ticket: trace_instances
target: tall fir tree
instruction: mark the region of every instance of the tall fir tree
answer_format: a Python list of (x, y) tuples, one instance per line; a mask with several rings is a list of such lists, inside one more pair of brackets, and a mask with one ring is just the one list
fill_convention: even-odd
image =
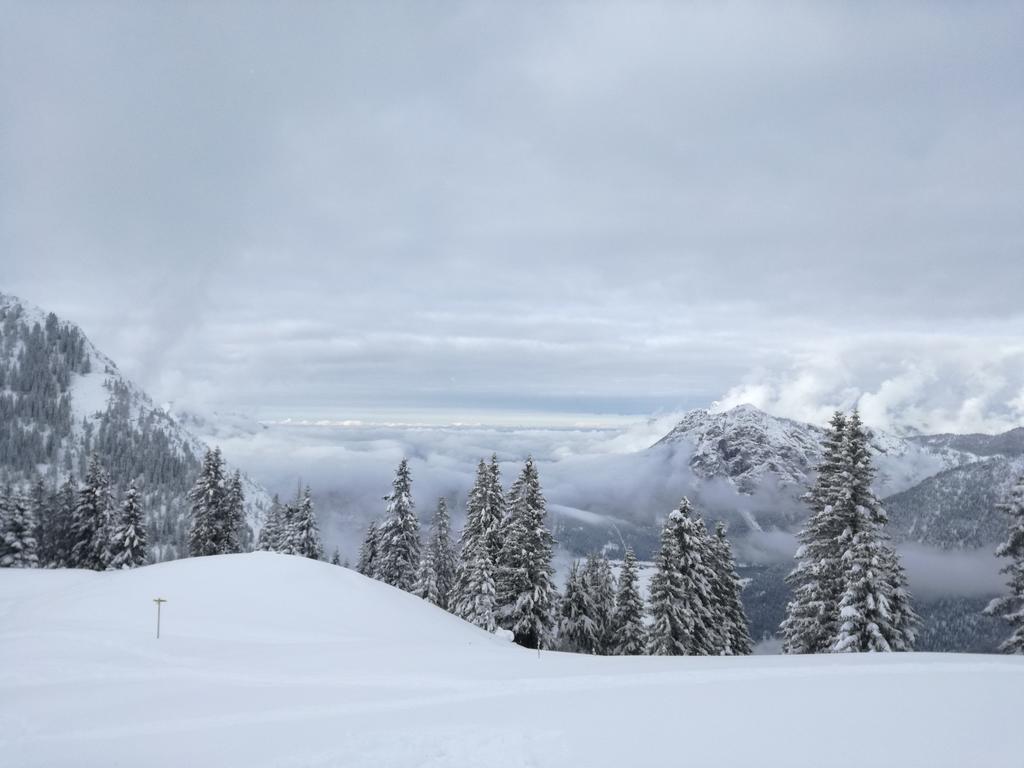
[(397, 469), (391, 492), (385, 499), (387, 503), (385, 517), (378, 531), (378, 546), (379, 554), (378, 579), (403, 590), (411, 592), (415, 586), (420, 556), (419, 524), (414, 509), (414, 504), (411, 494), (411, 477), (407, 460), (403, 458)]
[(792, 597), (788, 604), (786, 617), (780, 627), (784, 640), (783, 648), (788, 654), (826, 653), (833, 644), (837, 629), (838, 614), (835, 608), (839, 600), (841, 557), (838, 541), (844, 526), (836, 508), (841, 478), (846, 469), (845, 446), (846, 416), (837, 410), (833, 415), (824, 438), (822, 460), (818, 467), (816, 481), (805, 498), (812, 511), (805, 527), (798, 535), (799, 545), (796, 554), (796, 565), (786, 579), (792, 590)]
[(612, 619), (615, 608), (615, 584), (608, 559), (601, 553), (595, 553), (588, 558), (581, 574), (589, 615), (593, 621), (595, 638), (592, 652), (599, 655), (609, 655), (613, 652)]
[(0, 495), (0, 568), (33, 568), (39, 566), (36, 535), (37, 528), (30, 501), (8, 488), (6, 492)]
[(136, 485), (133, 481), (129, 486), (117, 514), (113, 518), (110, 530), (110, 557), (107, 569), (121, 569), (138, 567), (145, 564), (147, 556), (146, 539), (146, 531), (140, 497)]
[(495, 578), (501, 551), (504, 510), (504, 500), (496, 456), (492, 456), (490, 465), (481, 460), (478, 465), (476, 479), (468, 497), (466, 522), (460, 538), (460, 551), (450, 608), (452, 612), (464, 619), (492, 631), (496, 625), (496, 611)]
[(541, 490), (538, 471), (532, 457), (528, 457), (521, 473), (513, 485), (510, 494), (510, 512), (503, 525), (502, 547), (499, 554), (497, 585), (498, 618), (501, 626), (512, 631), (515, 642), (529, 648), (545, 648), (551, 645), (557, 592), (552, 581), (554, 570), (551, 564), (554, 540), (546, 524), (546, 503)]
[(1008, 534), (1006, 541), (999, 545), (996, 551), (997, 556), (1011, 559), (1009, 563), (1003, 567), (1002, 572), (1008, 574), (1009, 593), (990, 602), (985, 611), (989, 615), (1002, 616), (1010, 625), (1011, 631), (1009, 637), (999, 646), (1002, 652), (1014, 654), (1024, 654), (1024, 475), (1022, 475), (1012, 487), (1006, 499), (998, 507), (1009, 517)]
[(273, 498), (257, 540), (257, 550), (276, 552), (279, 548), (284, 525), (283, 514), (283, 508), (277, 493)]
[(224, 512), (226, 512), (224, 470), (223, 461), (219, 448), (207, 450), (196, 482), (188, 496), (191, 505), (188, 535), (188, 548), (190, 556), (200, 556), (222, 554), (226, 525)]
[[(230, 478), (225, 478), (225, 489), (222, 501), (223, 508), (219, 512), (220, 531), (219, 538), (219, 551), (225, 554), (242, 552), (246, 532), (244, 491), (240, 473), (237, 469)], [(251, 547), (251, 532), (249, 532), (250, 543)]]
[(112, 501), (109, 478), (97, 455), (93, 453), (90, 458), (83, 486), (79, 492), (71, 526), (71, 536), (73, 543), (71, 549), (71, 567), (98, 570), (105, 570), (109, 562), (109, 529), (112, 510)]
[(295, 503), (287, 508), (285, 528), (280, 540), (279, 552), (319, 560), (323, 558), (323, 550), (313, 504), (310, 488), (307, 486)]
[(723, 655), (749, 655), (752, 651), (752, 643), (749, 631), (749, 626), (741, 599), (742, 583), (736, 571), (735, 562), (724, 524), (720, 520), (716, 526), (710, 549), (715, 577), (714, 590), (721, 643), (716, 652)]
[(843, 529), (839, 536), (840, 568), (837, 631), (831, 648), (832, 652), (853, 652), (911, 650), (917, 618), (910, 607), (909, 593), (900, 612), (893, 611), (893, 595), (898, 588), (906, 592), (905, 578), (898, 557), (883, 529), (888, 517), (871, 489), (874, 472), (869, 451), (869, 436), (855, 410), (847, 421), (844, 438), (845, 468), (838, 481), (839, 489), (836, 499), (836, 513), (843, 522)]
[(379, 526), (377, 521), (371, 521), (361, 546), (356, 568), (359, 573), (370, 578), (377, 579), (377, 569), (379, 557), (378, 545), (379, 533)]
[(497, 629), (496, 614), (496, 591), (494, 573), (494, 563), (483, 537), (471, 540), (464, 545), (460, 557), (457, 579), (459, 589), (458, 598), (453, 611), (457, 616), (491, 633)]
[(77, 496), (76, 483), (73, 477), (69, 477), (52, 498), (50, 508), (50, 515), (45, 524), (47, 548), (46, 559), (42, 564), (47, 567), (56, 568), (73, 567), (72, 551), (74, 545), (73, 526), (77, 504)]
[(558, 643), (561, 649), (569, 652), (596, 653), (600, 643), (599, 630), (591, 615), (592, 611), (587, 590), (578, 561), (573, 561), (568, 574), (563, 597), (559, 604)]
[(649, 590), (650, 594), (649, 607), (651, 622), (648, 628), (648, 654), (653, 655), (687, 655), (690, 651), (692, 629), (683, 609), (683, 585), (678, 565), (679, 555), (678, 541), (670, 521), (666, 520), (661, 533), (659, 550), (655, 562), (655, 572), (651, 580)]
[(717, 653), (721, 645), (720, 630), (715, 608), (714, 585), (716, 576), (711, 566), (710, 536), (702, 519), (695, 516), (691, 503), (684, 496), (678, 508), (669, 514), (666, 524), (672, 530), (677, 542), (677, 565), (682, 593), (680, 606), (684, 620), (686, 652), (691, 655), (712, 655)]
[(644, 620), (644, 604), (639, 589), (639, 578), (638, 567), (633, 548), (627, 547), (618, 580), (614, 611), (611, 623), (612, 653), (616, 655), (644, 655), (647, 648), (647, 635)]
[(450, 531), (450, 520), (446, 498), (440, 497), (438, 502), (431, 525), (428, 542), (423, 549), (420, 566), (414, 593), (431, 603), (443, 609), (448, 609), (450, 593), (454, 584), (456, 564), (456, 557)]

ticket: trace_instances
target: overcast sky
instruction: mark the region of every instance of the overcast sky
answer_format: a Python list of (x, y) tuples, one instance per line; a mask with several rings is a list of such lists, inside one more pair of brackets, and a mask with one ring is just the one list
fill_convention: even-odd
[(1024, 422), (1024, 3), (839, 4), (355, 3), (0, 3), (0, 288), (79, 322), (94, 341), (155, 396), (198, 407), (246, 411), (259, 417), (406, 420), (557, 421), (569, 414), (637, 414), (747, 401), (784, 415), (821, 421), (829, 408), (858, 402), (875, 426), (994, 431)]

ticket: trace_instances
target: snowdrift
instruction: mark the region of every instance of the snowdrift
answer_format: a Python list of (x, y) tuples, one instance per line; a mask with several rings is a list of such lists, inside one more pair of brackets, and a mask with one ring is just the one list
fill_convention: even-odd
[[(1019, 766), (1024, 742), (1017, 703), (1024, 686), (1024, 658), (916, 654), (895, 656), (703, 658), (602, 658), (527, 651), (495, 638), (417, 599), (339, 567), (293, 557), (258, 553), (184, 560), (123, 572), (0, 570), (0, 751), (5, 766), (474, 766), (627, 766), (638, 764), (704, 766)], [(161, 639), (155, 639), (155, 597), (164, 597)]]

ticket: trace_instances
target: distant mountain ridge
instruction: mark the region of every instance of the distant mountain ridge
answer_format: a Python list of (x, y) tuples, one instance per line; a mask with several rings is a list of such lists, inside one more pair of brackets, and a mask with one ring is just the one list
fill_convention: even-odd
[[(707, 479), (718, 477), (728, 480), (742, 493), (752, 494), (769, 480), (796, 489), (804, 489), (812, 482), (815, 468), (821, 459), (821, 443), (825, 430), (818, 426), (771, 415), (751, 405), (740, 405), (725, 411), (701, 409), (691, 411), (668, 433), (652, 446), (684, 445), (689, 447), (689, 466), (698, 478)], [(871, 440), (877, 469), (876, 489), (882, 497), (905, 490), (940, 472), (977, 461), (985, 457), (959, 448), (950, 441), (929, 442), (924, 438), (911, 440), (875, 431)]]
[[(161, 560), (181, 556), (187, 505), (185, 497), (195, 479), (205, 444), (119, 371), (115, 363), (95, 347), (77, 326), (12, 295), (0, 293), (0, 481), (23, 486), (37, 476), (53, 487), (71, 475), (83, 477), (89, 453), (96, 451), (121, 491), (129, 480), (136, 480), (145, 496), (154, 559)], [(243, 475), (249, 525), (257, 530), (270, 501), (264, 488)]]

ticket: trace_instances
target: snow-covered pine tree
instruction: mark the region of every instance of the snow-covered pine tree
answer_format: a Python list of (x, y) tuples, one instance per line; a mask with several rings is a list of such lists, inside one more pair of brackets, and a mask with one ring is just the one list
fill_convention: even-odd
[(356, 571), (363, 575), (376, 580), (379, 554), (378, 548), (379, 528), (377, 521), (371, 521), (361, 546)]
[(98, 570), (105, 570), (109, 561), (109, 553), (108, 549), (110, 517), (112, 513), (112, 503), (109, 478), (98, 457), (94, 452), (90, 457), (84, 484), (79, 492), (71, 526), (71, 536), (72, 542), (70, 567)]
[(795, 568), (785, 579), (792, 589), (792, 598), (787, 606), (787, 615), (780, 627), (784, 640), (784, 652), (791, 654), (828, 652), (837, 632), (840, 559), (838, 539), (842, 531), (842, 522), (835, 509), (840, 478), (845, 469), (845, 444), (846, 416), (838, 410), (832, 417), (823, 442), (823, 454), (814, 485), (805, 498), (812, 511), (804, 528), (799, 534)]
[(52, 563), (59, 555), (60, 540), (64, 532), (60, 530), (58, 510), (58, 501), (57, 494), (48, 492), (42, 478), (37, 478), (32, 485), (27, 501), (36, 524), (35, 537), (37, 544), (36, 550), (39, 567), (52, 567)]
[(612, 618), (615, 608), (615, 585), (609, 562), (603, 553), (596, 553), (589, 556), (582, 570), (581, 578), (587, 601), (590, 616), (594, 624), (595, 641), (592, 653), (600, 655), (610, 655), (613, 649), (612, 628)]
[(226, 528), (221, 513), (226, 511), (224, 502), (225, 496), (224, 468), (220, 451), (217, 447), (206, 451), (199, 475), (188, 496), (191, 505), (188, 535), (188, 549), (191, 556), (213, 555), (222, 553), (223, 537)]
[(29, 500), (12, 491), (9, 487), (0, 497), (0, 568), (29, 568), (40, 567), (37, 553), (36, 524)]
[[(225, 479), (225, 490), (222, 502), (222, 508), (219, 512), (220, 532), (219, 552), (226, 554), (243, 552), (243, 540), (246, 536), (245, 507), (244, 492), (240, 473), (237, 469), (231, 477)], [(251, 530), (248, 535), (251, 544)]]
[(411, 477), (407, 460), (403, 458), (397, 468), (391, 494), (385, 497), (386, 505), (385, 517), (378, 530), (378, 554), (377, 579), (403, 590), (411, 592), (416, 582), (420, 553), (419, 523), (414, 510), (414, 504), (411, 494)]
[(330, 561), (331, 565), (341, 566), (342, 564), (340, 553), (339, 549), (336, 547), (333, 551)]
[(597, 626), (591, 616), (592, 612), (582, 574), (578, 561), (573, 561), (567, 579), (563, 596), (559, 606), (558, 635), (558, 647), (565, 651), (583, 653), (596, 653), (600, 640)]
[(678, 508), (669, 514), (667, 524), (676, 536), (678, 557), (677, 564), (682, 592), (681, 609), (688, 635), (686, 641), (687, 653), (691, 655), (713, 655), (717, 652), (721, 642), (713, 592), (713, 586), (716, 576), (711, 566), (710, 537), (702, 518), (695, 517), (690, 501), (684, 497)]
[(289, 505), (286, 515), (286, 526), (279, 551), (283, 553), (319, 560), (323, 558), (323, 550), (312, 500), (310, 489), (307, 485), (301, 496), (294, 505)]
[(496, 615), (496, 592), (494, 576), (494, 564), (483, 537), (468, 541), (461, 553), (457, 583), (460, 585), (459, 598), (454, 608), (455, 615), (490, 632), (494, 632), (497, 628)]
[(890, 587), (890, 623), (894, 630), (889, 642), (893, 651), (912, 651), (915, 645), (921, 620), (912, 605), (912, 597), (909, 591), (906, 573), (895, 549), (890, 545), (886, 547), (885, 558), (882, 564), (884, 572), (888, 575)]
[(466, 522), (460, 538), (460, 553), (449, 609), (457, 615), (480, 626), (494, 627), (496, 605), (495, 584), (496, 570), (501, 548), (504, 506), (496, 457), (492, 457), (490, 466), (480, 459), (474, 484), (468, 496)]
[(110, 528), (110, 559), (106, 568), (111, 569), (133, 568), (144, 565), (147, 557), (146, 540), (146, 532), (140, 497), (134, 480), (129, 486), (117, 514), (113, 515)]
[(50, 548), (46, 567), (58, 568), (71, 567), (74, 541), (72, 528), (77, 504), (77, 496), (76, 483), (73, 477), (69, 477), (61, 487), (52, 500), (50, 520), (47, 525)]
[(714, 588), (716, 607), (720, 622), (719, 633), (722, 643), (717, 653), (724, 655), (749, 655), (752, 651), (752, 645), (747, 618), (741, 601), (742, 583), (736, 571), (735, 562), (724, 524), (720, 520), (716, 526), (711, 542), (712, 566), (716, 576)]
[(678, 542), (670, 521), (666, 520), (660, 538), (660, 547), (655, 562), (655, 572), (651, 580), (649, 590), (649, 608), (652, 621), (648, 627), (648, 653), (652, 655), (687, 655), (690, 651), (692, 629), (691, 624), (683, 610), (683, 599), (682, 582), (678, 564), (679, 558)]
[(503, 542), (503, 526), (507, 513), (507, 501), (501, 483), (499, 466), (496, 454), (493, 454), (487, 468), (483, 508), (483, 523), (484, 537), (492, 562), (496, 564), (499, 560)]
[(632, 547), (627, 547), (620, 572), (615, 602), (615, 610), (612, 616), (612, 645), (611, 652), (616, 655), (642, 655), (646, 653), (647, 645), (646, 628), (643, 621), (644, 605), (639, 589), (639, 578), (637, 562)]
[[(855, 409), (847, 421), (844, 436), (845, 471), (839, 476), (835, 512), (844, 524), (838, 540), (841, 566), (839, 580), (838, 627), (831, 651), (836, 652), (890, 651), (903, 647), (908, 639), (912, 643), (916, 617), (909, 608), (909, 594), (905, 607), (897, 617), (892, 610), (892, 598), (903, 571), (893, 572), (900, 563), (882, 528), (887, 519), (883, 508), (871, 490), (873, 471), (869, 450), (869, 438)], [(905, 590), (905, 576), (901, 587)]]
[(499, 555), (497, 585), (498, 621), (501, 626), (512, 631), (516, 642), (528, 648), (550, 648), (557, 594), (552, 579), (554, 572), (551, 563), (554, 540), (546, 524), (546, 503), (541, 490), (538, 471), (531, 457), (528, 457), (521, 473), (513, 485), (510, 494), (510, 512), (504, 523), (503, 544)]
[(272, 499), (272, 503), (258, 537), (257, 542), (257, 549), (263, 551), (277, 551), (280, 545), (280, 539), (283, 528), (283, 510), (278, 496), (276, 493)]
[(438, 501), (430, 529), (429, 539), (423, 550), (417, 581), (414, 593), (431, 603), (448, 610), (450, 593), (454, 583), (457, 557), (456, 557), (450, 531), (450, 518), (445, 497), (441, 497)]
[(1011, 631), (1010, 635), (1000, 646), (1001, 651), (1014, 654), (1024, 654), (1024, 476), (1021, 476), (1011, 489), (1006, 499), (998, 507), (1010, 517), (1007, 540), (996, 549), (996, 556), (1010, 558), (1010, 562), (1001, 570), (1009, 575), (1009, 594), (992, 600), (984, 611), (988, 614), (1000, 616), (1010, 623)]

